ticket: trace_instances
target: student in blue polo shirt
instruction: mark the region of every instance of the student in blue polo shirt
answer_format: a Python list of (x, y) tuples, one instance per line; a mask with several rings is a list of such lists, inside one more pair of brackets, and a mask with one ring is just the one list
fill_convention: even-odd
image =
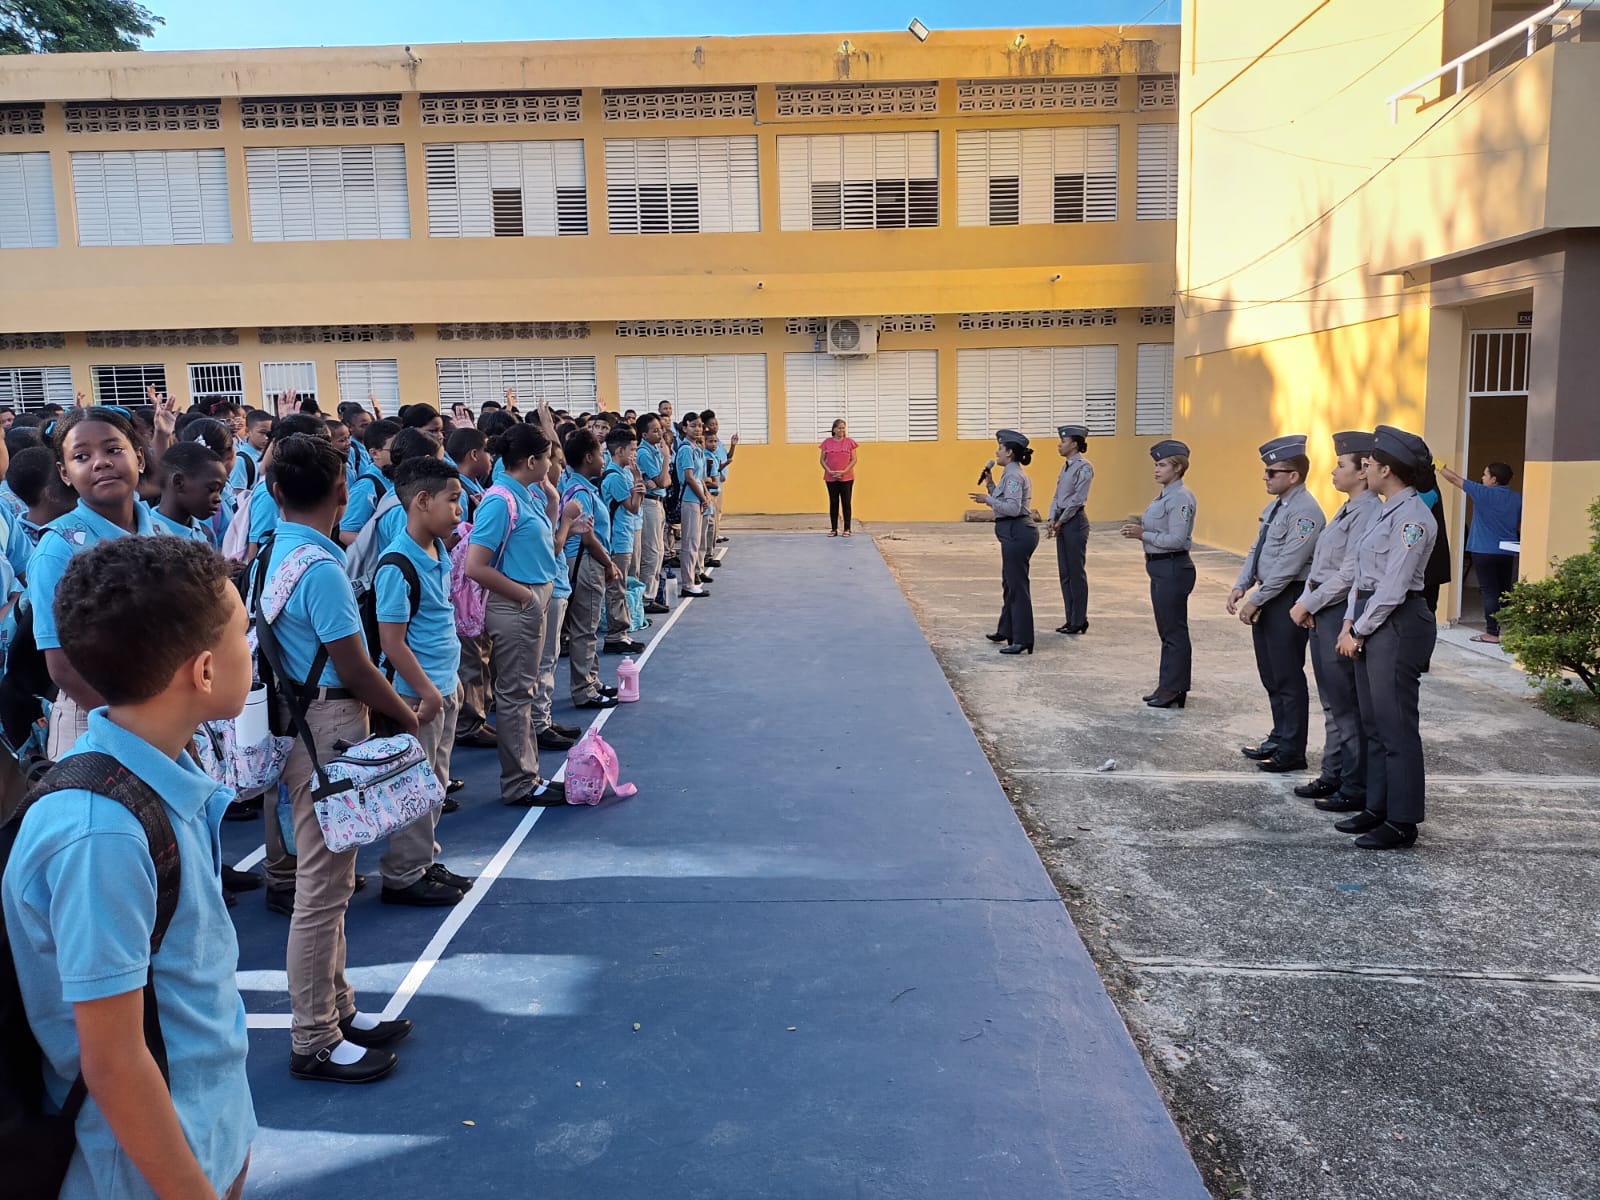
[[(59, 791), (24, 814), (3, 882), (4, 918), (29, 1023), (44, 1053), (45, 1092), (58, 1107), (81, 1072), (88, 1094), (75, 1125), (76, 1145), (61, 1196), (149, 1200), (159, 1196), (239, 1196), (256, 1124), (246, 1075), (247, 1023), (236, 981), (238, 946), (223, 899), (214, 847), (231, 791), (214, 783), (185, 751), (193, 731), (202, 722), (238, 715), (252, 680), (245, 614), (222, 559), (203, 546), (178, 538), (109, 538), (75, 556), (54, 588), (63, 654), (76, 664), (76, 676), (110, 706), (95, 709), (72, 753), (108, 754), (160, 796), (178, 848), (180, 876), (175, 910), (157, 955), (149, 953), (157, 909), (157, 877), (146, 834), (136, 816), (116, 800), (85, 790)], [(164, 1080), (146, 1043), (144, 990), (148, 979), (155, 990), (170, 1082)], [(129, 631), (160, 631), (160, 636), (129, 637)]]
[[(268, 537), (277, 527), (280, 509), (270, 490), (265, 475), (265, 468), (271, 464), (274, 444), (270, 443), (263, 457), (263, 474), (249, 494), (247, 551), (245, 562), (252, 563)], [(326, 423), (322, 418), (313, 414), (293, 413), (278, 422), (273, 433), (273, 441), (293, 435), (304, 435), (328, 439)]]
[(72, 509), (77, 502), (77, 495), (61, 477), (54, 449), (47, 446), (34, 446), (22, 450), (12, 458), (6, 474), (7, 481), (27, 507), (16, 523), (27, 541), (26, 553), (22, 555), (20, 565), (13, 559), (13, 567), (18, 576), (25, 579), (28, 573), (28, 561), (48, 524)]
[(562, 502), (577, 498), (589, 520), (590, 529), (569, 537), (563, 546), (571, 588), (566, 624), (568, 638), (569, 678), (572, 702), (579, 708), (608, 708), (617, 702), (600, 681), (598, 665), (599, 628), (606, 585), (613, 580), (621, 582), (621, 573), (610, 556), (611, 521), (597, 484), (603, 470), (602, 448), (591, 428), (577, 428), (567, 435), (563, 450), (569, 468), (561, 489)]
[(150, 510), (138, 500), (137, 487), (146, 464), (145, 445), (132, 424), (119, 413), (105, 408), (77, 408), (58, 424), (53, 440), (59, 468), (79, 497), (74, 509), (48, 524), (28, 562), (29, 598), (36, 644), (44, 653), (51, 676), (61, 691), (52, 707), (46, 753), (53, 760), (60, 758), (87, 729), (88, 713), (105, 702), (99, 692), (85, 681), (62, 651), (53, 606), (56, 588), (71, 558), (102, 541), (130, 534), (147, 535), (155, 532)]
[(655, 413), (646, 412), (637, 419), (636, 430), (639, 439), (636, 462), (646, 486), (639, 533), (640, 561), (638, 578), (645, 584), (645, 612), (657, 616), (671, 610), (656, 600), (666, 553), (666, 529), (665, 504), (670, 484), (670, 470), (664, 444), (664, 424)]
[(475, 506), (489, 482), (493, 468), (493, 461), (487, 450), (487, 437), (479, 429), (468, 427), (454, 429), (449, 434), (445, 442), (446, 458), (456, 465), (463, 490), (462, 504), (463, 520), (469, 523), (474, 519)]
[(680, 526), (679, 579), (681, 595), (700, 598), (711, 594), (700, 584), (705, 528), (705, 512), (709, 504), (709, 494), (704, 478), (703, 452), (696, 443), (701, 433), (700, 415), (691, 411), (682, 421), (683, 438), (679, 443), (674, 457), (675, 470), (682, 487)]
[(263, 458), (269, 446), (273, 430), (274, 418), (270, 412), (251, 410), (244, 418), (245, 434), (236, 441), (236, 460), (230, 473), (229, 484), (236, 492), (244, 492), (255, 486), (262, 474)]
[[(454, 469), (431, 455), (407, 460), (396, 469), (394, 483), (407, 524), (385, 547), (373, 579), (379, 634), (387, 669), (399, 694), (417, 714), (420, 742), (443, 787), (447, 787), (459, 693), (458, 674), (460, 654), (450, 593), (451, 563), (444, 541), (460, 522), (460, 482)], [(439, 809), (428, 818), (420, 819), (390, 835), (382, 864), (382, 902), (420, 906), (452, 905), (460, 900), (472, 882), (434, 861), (434, 838)], [(405, 559), (415, 579), (414, 588), (404, 569), (393, 558)]]
[(1520, 543), (1522, 495), (1510, 487), (1514, 474), (1512, 467), (1505, 462), (1491, 462), (1484, 469), (1480, 482), (1469, 481), (1445, 466), (1438, 474), (1465, 492), (1473, 504), (1466, 548), (1479, 581), (1487, 631), (1470, 639), (1476, 642), (1499, 643), (1500, 629), (1496, 616), (1505, 594), (1517, 581), (1517, 555), (1503, 547), (1502, 542)]
[(349, 501), (339, 525), (338, 539), (344, 547), (352, 544), (390, 488), (385, 472), (390, 467), (389, 448), (401, 429), (397, 421), (380, 420), (368, 425), (362, 436), (372, 464), (348, 483)]
[(167, 449), (159, 463), (162, 485), (162, 494), (159, 504), (152, 510), (157, 532), (168, 533), (213, 545), (210, 521), (220, 507), (227, 474), (222, 460), (206, 446), (193, 442), (181, 442)]
[(480, 502), (467, 547), (466, 573), (487, 591), (484, 634), (490, 646), (503, 803), (520, 807), (542, 807), (566, 803), (563, 786), (540, 776), (533, 700), (548, 607), (558, 569), (552, 532), (553, 506), (542, 491), (529, 491), (548, 475), (551, 444), (541, 430), (519, 423), (490, 439), (489, 449), (500, 460), (495, 481)]
[[(227, 476), (231, 477), (237, 458), (237, 451), (229, 427), (222, 420), (202, 416), (186, 425), (180, 436), (182, 442), (203, 445), (217, 455)], [(210, 538), (214, 546), (221, 546), (239, 501), (239, 493), (229, 484), (225, 484), (222, 493), (221, 504), (207, 523)]]
[[(400, 469), (405, 463), (422, 459), (441, 462), (442, 447), (428, 435), (415, 428), (406, 428), (391, 441), (389, 450), (390, 464), (384, 474), (392, 490)], [(406, 532), (407, 512), (402, 499), (395, 497), (401, 502), (393, 504), (378, 517), (377, 542), (380, 547), (385, 547)], [(379, 500), (380, 506), (387, 496)]]
[[(298, 692), (307, 702), (305, 727), (322, 763), (336, 757), (340, 744), (354, 744), (369, 736), (371, 712), (386, 717), (403, 732), (417, 732), (418, 718), (370, 660), (342, 550), (330, 537), (345, 496), (343, 463), (325, 435), (294, 434), (275, 439), (266, 468), (267, 483), (283, 514), (273, 537), (252, 569), (250, 594), (263, 596), (264, 613), (281, 651), (280, 693)], [(335, 853), (326, 845), (313, 804), (313, 764), (303, 738), (297, 736), (282, 772), (292, 808), (297, 857), (288, 857), (275, 815), (266, 819), (268, 905), (282, 912), (286, 889), (293, 892), (287, 955), (287, 980), (292, 1013), (290, 1073), (300, 1079), (361, 1084), (387, 1075), (397, 1060), (385, 1047), (410, 1033), (409, 1021), (383, 1021), (358, 1011), (345, 971), (345, 913), (355, 885), (355, 849)], [(274, 576), (294, 562), (301, 571), (296, 581), (274, 584)], [(288, 590), (275, 616), (264, 600)], [(326, 666), (312, 679), (313, 667), (323, 649)]]
[(622, 578), (606, 585), (607, 629), (603, 652), (632, 654), (643, 651), (643, 644), (630, 637), (631, 624), (625, 588), (628, 576), (637, 577), (639, 572), (639, 528), (642, 522), (641, 512), (644, 502), (645, 483), (635, 464), (637, 441), (634, 426), (619, 422), (607, 435), (607, 448), (610, 460), (601, 479), (601, 493), (611, 524), (609, 550)]
[[(487, 726), (489, 665), (487, 641), (480, 635), (476, 637), (461, 636), (460, 699), (456, 723), (456, 744), (484, 747), (495, 746), (494, 734)], [(489, 483), (495, 464), (487, 449), (488, 437), (477, 428), (457, 428), (447, 437), (447, 453), (456, 463), (462, 487), (462, 519), (469, 524), (475, 521), (477, 505)]]

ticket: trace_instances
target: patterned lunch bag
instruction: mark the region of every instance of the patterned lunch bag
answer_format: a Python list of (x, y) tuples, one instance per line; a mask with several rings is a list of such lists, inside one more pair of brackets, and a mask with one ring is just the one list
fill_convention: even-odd
[(340, 755), (319, 766), (313, 800), (321, 831), (330, 850), (340, 852), (377, 841), (424, 815), (444, 802), (445, 792), (415, 735), (402, 734), (370, 738), (343, 749)]

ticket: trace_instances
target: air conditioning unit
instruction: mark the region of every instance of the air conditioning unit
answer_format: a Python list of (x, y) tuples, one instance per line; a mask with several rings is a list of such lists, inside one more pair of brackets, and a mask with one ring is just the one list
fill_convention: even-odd
[(827, 322), (827, 350), (830, 355), (848, 357), (870, 356), (876, 352), (878, 328), (875, 321), (858, 318), (829, 318)]

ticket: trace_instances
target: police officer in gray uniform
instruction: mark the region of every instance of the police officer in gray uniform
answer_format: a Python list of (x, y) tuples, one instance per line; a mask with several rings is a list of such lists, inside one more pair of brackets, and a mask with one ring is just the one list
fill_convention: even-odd
[(1157, 689), (1143, 698), (1148, 706), (1161, 708), (1184, 707), (1191, 682), (1192, 651), (1187, 622), (1187, 603), (1195, 585), (1196, 571), (1190, 555), (1197, 505), (1195, 495), (1182, 483), (1190, 462), (1188, 445), (1172, 438), (1151, 446), (1154, 480), (1163, 488), (1140, 519), (1122, 526), (1122, 536), (1140, 541), (1144, 549), (1153, 611), (1162, 647)]
[(1088, 588), (1085, 566), (1089, 524), (1085, 508), (1095, 468), (1082, 456), (1087, 447), (1088, 429), (1081, 425), (1063, 425), (1058, 427), (1059, 444), (1058, 451), (1065, 460), (1047, 518), (1047, 531), (1057, 539), (1058, 573), (1063, 597), (1066, 620), (1055, 632), (1070, 635), (1081, 635), (1087, 631)]
[(1007, 643), (1000, 652), (1007, 655), (1033, 654), (1034, 630), (1029, 565), (1040, 539), (1032, 511), (1032, 483), (1023, 468), (1031, 462), (1032, 454), (1028, 439), (1018, 431), (1004, 428), (996, 432), (997, 450), (995, 462), (1004, 465), (1000, 481), (991, 481), (992, 463), (985, 468), (980, 480), (987, 491), (970, 493), (973, 500), (991, 506), (995, 516), (995, 535), (1001, 546), (1003, 599), (997, 630), (988, 640)]
[(1304, 487), (1309, 470), (1305, 435), (1285, 435), (1260, 446), (1266, 491), (1272, 498), (1260, 518), (1258, 534), (1226, 604), (1226, 611), (1251, 627), (1259, 678), (1267, 693), (1273, 720), (1272, 732), (1260, 744), (1241, 749), (1262, 771), (1283, 772), (1305, 770), (1309, 715), (1309, 694), (1305, 674), (1305, 657), (1309, 631), (1296, 624), (1289, 613), (1300, 594), (1325, 517), (1321, 508)]
[(1355, 547), (1382, 509), (1382, 501), (1366, 485), (1365, 464), (1374, 447), (1374, 434), (1363, 431), (1347, 431), (1333, 435), (1336, 461), (1332, 474), (1333, 486), (1348, 497), (1318, 538), (1306, 586), (1290, 613), (1297, 624), (1310, 630), (1311, 657), (1325, 719), (1324, 751), (1318, 779), (1295, 787), (1295, 795), (1316, 801), (1315, 808), (1333, 812), (1354, 812), (1365, 808), (1367, 770), (1364, 734), (1356, 692), (1354, 661), (1337, 654), (1337, 644), (1355, 568)]
[(1378, 426), (1366, 472), (1369, 488), (1381, 497), (1384, 508), (1357, 546), (1355, 574), (1338, 653), (1354, 660), (1358, 697), (1367, 743), (1368, 767), (1366, 809), (1334, 825), (1341, 832), (1358, 834), (1354, 845), (1367, 849), (1390, 849), (1412, 845), (1424, 816), (1426, 778), (1419, 724), (1420, 676), (1432, 653), (1437, 635), (1435, 618), (1423, 595), (1424, 576), (1439, 532), (1433, 514), (1417, 493), (1435, 486), (1431, 452), (1421, 437), (1391, 426)]

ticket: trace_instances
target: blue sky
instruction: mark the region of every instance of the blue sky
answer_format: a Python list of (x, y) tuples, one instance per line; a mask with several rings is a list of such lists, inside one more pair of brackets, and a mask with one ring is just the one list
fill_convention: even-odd
[(449, 42), (647, 36), (704, 36), (767, 33), (838, 32), (903, 29), (913, 15), (932, 28), (986, 27), (1024, 29), (1054, 26), (1178, 21), (1181, 0), (1006, 0), (981, 6), (971, 0), (808, 0), (761, 4), (745, 0), (612, 0), (601, 3), (501, 0), (277, 0), (273, 3), (246, 3), (241, 0), (143, 0), (167, 22), (145, 48), (167, 50), (324, 45), (381, 45)]

